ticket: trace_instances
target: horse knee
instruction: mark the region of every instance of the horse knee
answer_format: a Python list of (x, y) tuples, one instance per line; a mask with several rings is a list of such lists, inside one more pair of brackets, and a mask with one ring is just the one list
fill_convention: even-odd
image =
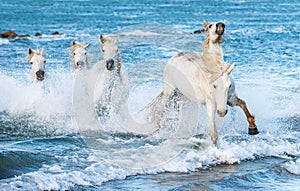
[(230, 97), (227, 101), (227, 104), (232, 107), (235, 106), (239, 106), (246, 105), (245, 101), (236, 96), (234, 96)]

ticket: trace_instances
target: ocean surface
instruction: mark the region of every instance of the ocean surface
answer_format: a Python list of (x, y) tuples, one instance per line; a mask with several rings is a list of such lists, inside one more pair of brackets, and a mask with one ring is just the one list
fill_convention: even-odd
[[(32, 1), (16, 0), (0, 2), (0, 33), (11, 30), (19, 34), (29, 34), (30, 38), (0, 39), (0, 190), (129, 190), (170, 190), (174, 191), (197, 190), (300, 190), (300, 99), (299, 95), (300, 49), (300, 2), (296, 0), (210, 0), (196, 1), (174, 0), (121, 0), (71, 0), (67, 1), (55, 0)], [(193, 135), (180, 137), (170, 136), (177, 127), (172, 123), (166, 125), (164, 135), (138, 135), (124, 132), (80, 131), (74, 114), (73, 103), (76, 74), (71, 71), (70, 47), (74, 40), (91, 44), (88, 50), (91, 65), (102, 59), (99, 42), (100, 34), (119, 38), (119, 49), (124, 67), (128, 72), (130, 83), (128, 105), (130, 112), (135, 113), (145, 106), (161, 91), (164, 66), (171, 57), (180, 51), (189, 51), (200, 52), (204, 35), (193, 35), (193, 31), (201, 29), (203, 20), (211, 22), (221, 21), (226, 23), (224, 49), (225, 61), (236, 64), (232, 74), (235, 80), (237, 94), (247, 102), (250, 112), (254, 114), (260, 134), (254, 136), (248, 135), (247, 122), (241, 108), (231, 108), (225, 117), (217, 120), (219, 138), (217, 146), (213, 145), (210, 139), (205, 111), (200, 112), (200, 116), (189, 119), (198, 122)], [(42, 84), (31, 84), (31, 66), (26, 59), (28, 48), (40, 49), (45, 48), (46, 64), (46, 78)], [(43, 36), (35, 37), (35, 32), (40, 32)], [(57, 30), (61, 35), (50, 35)], [(175, 111), (173, 120), (178, 117)]]

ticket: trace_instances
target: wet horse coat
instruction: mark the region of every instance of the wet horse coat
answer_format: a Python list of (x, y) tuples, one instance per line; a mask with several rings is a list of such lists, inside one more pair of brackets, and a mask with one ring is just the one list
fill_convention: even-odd
[[(175, 90), (179, 90), (184, 96), (193, 102), (206, 105), (211, 135), (211, 139), (215, 145), (217, 141), (217, 132), (215, 124), (215, 112), (221, 117), (226, 116), (227, 110), (226, 104), (233, 106), (237, 105), (241, 106), (245, 112), (249, 123), (249, 134), (258, 134), (254, 120), (254, 118), (247, 109), (245, 103), (236, 96), (233, 79), (229, 75), (234, 66), (224, 62), (223, 57), (224, 57), (221, 44), (224, 42), (223, 36), (225, 28), (225, 23), (212, 23), (204, 22), (204, 29), (200, 31), (209, 33), (203, 43), (203, 51), (201, 55), (190, 52), (182, 52), (173, 57), (167, 64), (165, 68), (163, 80), (164, 81), (163, 90), (159, 96), (150, 104), (147, 106), (156, 114), (157, 103), (166, 106), (171, 96)], [(161, 113), (158, 115), (157, 124), (160, 125), (161, 117), (162, 111), (157, 111)]]

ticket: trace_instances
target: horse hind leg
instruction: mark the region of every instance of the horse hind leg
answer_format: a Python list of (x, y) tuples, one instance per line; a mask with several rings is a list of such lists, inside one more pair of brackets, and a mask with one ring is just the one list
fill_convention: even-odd
[(231, 101), (228, 101), (228, 105), (233, 106), (239, 106), (244, 112), (247, 118), (248, 124), (249, 122), (248, 133), (250, 135), (255, 135), (259, 133), (259, 132), (255, 123), (255, 118), (253, 114), (252, 116), (248, 109), (245, 101), (241, 99), (236, 96), (234, 96), (234, 97), (229, 100)]

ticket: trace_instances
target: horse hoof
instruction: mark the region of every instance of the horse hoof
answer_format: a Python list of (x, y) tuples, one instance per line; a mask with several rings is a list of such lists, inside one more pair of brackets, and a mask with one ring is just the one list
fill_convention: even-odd
[(248, 131), (249, 136), (250, 135), (254, 135), (259, 134), (259, 132), (257, 128), (249, 128)]

